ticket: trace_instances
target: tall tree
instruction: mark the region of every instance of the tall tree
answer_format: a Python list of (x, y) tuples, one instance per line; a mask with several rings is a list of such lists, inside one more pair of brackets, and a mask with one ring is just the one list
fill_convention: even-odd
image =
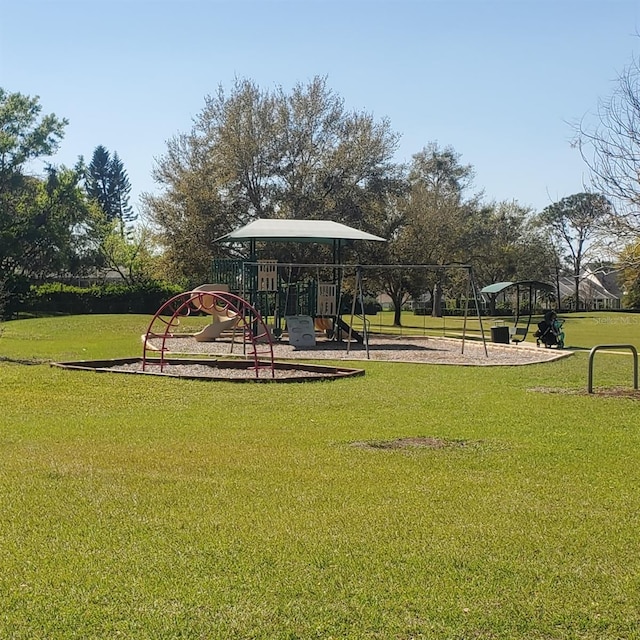
[(10, 283), (6, 286), (11, 289), (11, 280), (21, 277), (38, 277), (51, 272), (69, 271), (78, 267), (80, 246), (79, 227), (89, 213), (86, 201), (78, 186), (78, 170), (48, 167), (45, 178), (27, 174), (26, 169), (30, 161), (43, 158), (55, 152), (62, 137), (67, 121), (52, 114), (41, 116), (42, 108), (37, 97), (30, 97), (0, 89), (0, 278)]
[(96, 201), (104, 213), (107, 220), (118, 222), (119, 232), (122, 237), (131, 232), (131, 225), (137, 218), (129, 202), (131, 187), (127, 173), (121, 160), (115, 151), (112, 157), (104, 146), (100, 145), (95, 149), (90, 163), (87, 168), (86, 186), (89, 196)]
[(18, 93), (9, 93), (0, 86), (0, 194), (13, 189), (18, 190), (21, 186), (25, 165), (32, 160), (52, 155), (57, 149), (64, 134), (64, 128), (69, 122), (65, 119), (59, 119), (53, 114), (41, 116), (42, 109), (38, 96), (31, 97)]
[(237, 226), (239, 221), (235, 212), (218, 189), (214, 160), (210, 155), (204, 151), (196, 136), (182, 134), (168, 142), (167, 151), (154, 168), (154, 179), (165, 187), (165, 192), (160, 195), (144, 194), (143, 205), (148, 218), (154, 226), (159, 244), (163, 249), (163, 261), (165, 274), (168, 279), (175, 281), (184, 281), (188, 284), (198, 284), (206, 281), (210, 277), (212, 257), (232, 257), (234, 248), (214, 243), (215, 239)]
[(601, 194), (583, 192), (566, 197), (545, 208), (539, 216), (539, 224), (547, 228), (560, 247), (567, 252), (567, 257), (569, 261), (574, 281), (574, 297), (576, 310), (580, 309), (580, 298), (579, 291), (580, 275), (585, 261), (594, 251), (593, 241), (602, 231), (602, 226), (612, 213), (611, 202)]
[[(553, 247), (546, 233), (535, 224), (535, 217), (532, 210), (513, 201), (506, 201), (482, 206), (474, 226), (473, 255), (471, 260), (477, 280), (483, 285), (504, 281), (530, 280), (549, 281), (553, 280), (555, 260)], [(495, 296), (490, 301), (490, 313), (495, 313)]]
[(13, 221), (10, 238), (0, 254), (0, 272), (15, 277), (42, 279), (52, 274), (59, 275), (76, 274), (89, 266), (93, 259), (86, 243), (86, 228), (94, 213), (81, 186), (81, 172), (76, 169), (50, 167), (46, 169), (46, 179), (35, 177), (26, 177), (19, 193), (11, 200)]
[(112, 192), (110, 176), (111, 157), (109, 152), (104, 146), (100, 145), (94, 149), (91, 161), (87, 168), (86, 186), (89, 197), (96, 201), (105, 215), (109, 220), (113, 220), (115, 216), (112, 205)]
[(634, 57), (618, 78), (613, 93), (599, 102), (594, 122), (586, 117), (576, 128), (576, 142), (590, 170), (594, 190), (601, 193), (616, 205), (616, 216), (611, 219), (611, 230), (626, 236), (630, 233), (637, 238), (640, 233), (640, 142), (640, 57)]
[(481, 210), (474, 233), (474, 252), (472, 263), (479, 280), (485, 284), (502, 281), (517, 280), (549, 280), (553, 274), (554, 248), (547, 235), (536, 223), (534, 211), (513, 201), (505, 201), (486, 205)]
[(414, 282), (416, 273), (406, 269), (398, 268), (385, 268), (389, 266), (402, 264), (405, 254), (405, 237), (403, 230), (406, 224), (406, 217), (402, 208), (408, 192), (408, 185), (406, 181), (397, 181), (395, 188), (391, 190), (386, 202), (380, 208), (378, 221), (376, 225), (376, 233), (389, 241), (382, 243), (368, 243), (360, 249), (357, 262), (364, 264), (385, 265), (380, 269), (367, 269), (365, 274), (367, 287), (373, 293), (385, 292), (390, 298), (394, 309), (394, 325), (401, 326), (401, 311), (404, 304), (410, 298), (410, 292), (415, 290)]
[[(193, 259), (193, 248), (205, 246), (206, 257), (225, 254), (228, 249), (205, 244), (240, 225), (257, 218), (317, 218), (337, 220), (375, 233), (381, 206), (396, 183), (396, 168), (392, 161), (398, 138), (386, 120), (376, 122), (370, 114), (347, 112), (342, 100), (329, 89), (324, 78), (315, 78), (307, 84), (297, 84), (289, 94), (281, 88), (266, 92), (249, 80), (238, 80), (228, 96), (221, 87), (215, 96), (209, 96), (190, 133), (181, 135), (169, 142), (167, 152), (156, 164), (153, 177), (165, 189), (162, 195), (145, 197), (146, 209), (160, 230), (168, 250), (177, 264), (184, 265)], [(286, 248), (287, 261), (317, 260), (322, 254), (321, 246), (290, 246)], [(271, 247), (276, 254), (281, 248)]]
[[(397, 239), (403, 248), (403, 262), (443, 266), (451, 263), (468, 261), (472, 255), (473, 221), (479, 208), (479, 196), (465, 197), (472, 184), (474, 175), (472, 165), (463, 165), (460, 161), (460, 155), (451, 147), (440, 148), (437, 143), (431, 142), (420, 152), (414, 155), (408, 178), (409, 192), (402, 206), (405, 224)], [(442, 315), (441, 302), (444, 284), (444, 269), (437, 269), (431, 274), (432, 312), (434, 316)]]
[(131, 187), (128, 175), (120, 158), (116, 152), (114, 152), (109, 169), (113, 211), (115, 217), (119, 222), (120, 231), (122, 236), (132, 233), (132, 224), (138, 219), (130, 204), (130, 197)]
[(599, 101), (594, 120), (586, 116), (576, 127), (576, 142), (589, 168), (594, 189), (603, 194), (615, 205), (615, 213), (609, 222), (609, 229), (617, 241), (615, 248), (622, 260), (626, 281), (640, 281), (640, 265), (637, 260), (628, 260), (634, 253), (628, 249), (637, 245), (640, 232), (640, 56), (634, 56), (618, 77), (612, 94)]

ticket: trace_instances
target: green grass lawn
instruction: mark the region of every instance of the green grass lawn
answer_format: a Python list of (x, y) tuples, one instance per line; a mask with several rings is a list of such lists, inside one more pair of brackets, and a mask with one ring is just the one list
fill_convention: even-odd
[[(0, 379), (0, 638), (31, 639), (106, 638), (306, 639), (311, 638), (593, 640), (640, 638), (640, 403), (634, 399), (585, 395), (588, 348), (598, 343), (627, 342), (640, 346), (640, 314), (584, 314), (566, 317), (567, 344), (576, 350), (574, 356), (550, 363), (521, 367), (463, 367), (367, 362), (365, 377), (294, 385), (243, 385), (61, 370), (49, 367), (47, 360), (136, 356), (148, 316), (61, 317), (13, 321), (0, 326)], [(597, 355), (596, 387), (631, 387), (631, 355)], [(427, 450), (353, 446), (415, 436), (435, 437), (451, 445)], [(540, 386), (577, 393), (540, 393)]]

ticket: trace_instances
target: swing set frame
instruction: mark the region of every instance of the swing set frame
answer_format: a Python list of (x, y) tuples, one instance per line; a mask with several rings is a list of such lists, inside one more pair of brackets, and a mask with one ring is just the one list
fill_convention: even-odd
[[(488, 358), (487, 343), (480, 305), (480, 300), (471, 265), (457, 263), (444, 265), (422, 264), (341, 264), (319, 263), (292, 263), (256, 260), (258, 261), (242, 261), (241, 278), (239, 285), (239, 294), (257, 308), (265, 319), (272, 318), (273, 333), (278, 339), (284, 331), (283, 321), (287, 315), (310, 315), (315, 322), (320, 319), (333, 319), (333, 327), (327, 328), (327, 335), (338, 341), (345, 341), (348, 354), (353, 341), (363, 343), (369, 360), (369, 324), (365, 312), (365, 275), (367, 271), (402, 270), (410, 269), (445, 273), (449, 271), (463, 271), (467, 274), (461, 346), (463, 354), (468, 335), (469, 302), (473, 307), (472, 311), (478, 321), (485, 354)], [(303, 306), (308, 313), (290, 313), (295, 309), (291, 302), (291, 291), (295, 283), (292, 274), (295, 269), (316, 271), (317, 278), (313, 283), (310, 278), (304, 281), (316, 297), (316, 304), (307, 300)], [(332, 312), (326, 314), (326, 309), (319, 309), (318, 294), (323, 283), (335, 286), (335, 300), (330, 307)], [(346, 277), (354, 277), (354, 290), (349, 314), (343, 313), (344, 283)], [(275, 275), (268, 278), (270, 290), (259, 289), (261, 280), (259, 270), (266, 262), (275, 266)], [(333, 273), (333, 283), (324, 282), (319, 279), (321, 271)], [(271, 293), (276, 302), (270, 307), (264, 303), (264, 293)], [(354, 329), (355, 319), (362, 320), (362, 329)], [(286, 280), (280, 275), (287, 272)], [(348, 315), (349, 321), (343, 320)], [(362, 313), (357, 313), (358, 307)]]

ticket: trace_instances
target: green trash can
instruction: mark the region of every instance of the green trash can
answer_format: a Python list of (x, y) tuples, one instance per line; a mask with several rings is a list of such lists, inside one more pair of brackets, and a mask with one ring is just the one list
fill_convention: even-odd
[(491, 328), (491, 339), (493, 343), (509, 344), (510, 341), (509, 328), (508, 326), (495, 326)]

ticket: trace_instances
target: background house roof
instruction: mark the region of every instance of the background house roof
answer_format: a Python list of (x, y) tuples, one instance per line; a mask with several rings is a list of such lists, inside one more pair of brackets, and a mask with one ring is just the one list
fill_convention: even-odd
[[(579, 294), (583, 299), (592, 300), (600, 299), (605, 300), (621, 300), (621, 294), (613, 293), (603, 286), (597, 278), (593, 277), (582, 277), (579, 282)], [(575, 279), (571, 276), (564, 276), (559, 278), (559, 286), (561, 299), (574, 296), (575, 292)]]

